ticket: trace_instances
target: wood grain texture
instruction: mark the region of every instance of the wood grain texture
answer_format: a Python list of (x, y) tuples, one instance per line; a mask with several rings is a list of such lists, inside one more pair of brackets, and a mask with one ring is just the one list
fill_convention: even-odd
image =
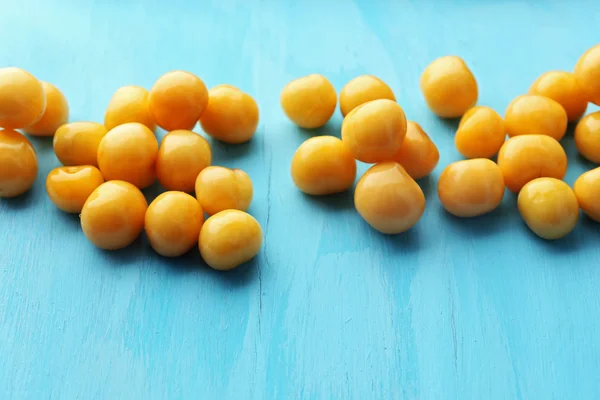
[[(600, 226), (582, 217), (575, 233), (553, 244), (534, 238), (519, 218), (514, 195), (507, 194), (500, 209), (477, 220), (460, 220), (443, 213), (435, 192), (437, 177), (445, 165), (460, 158), (452, 143), (455, 124), (438, 120), (427, 110), (418, 87), (420, 73), (433, 58), (450, 53), (464, 57), (480, 82), (480, 104), (492, 106), (502, 114), (510, 99), (525, 92), (538, 75), (550, 69), (570, 70), (582, 52), (600, 41), (600, 15), (594, 1), (372, 1), (159, 0), (4, 1), (0, 18), (0, 66), (17, 65), (62, 88), (71, 103), (71, 120), (101, 120), (113, 90), (128, 83), (150, 87), (156, 78), (170, 69), (185, 69), (200, 75), (209, 86), (224, 83), (234, 84), (257, 98), (262, 120), (254, 141), (238, 147), (212, 142), (215, 164), (246, 169), (255, 183), (255, 198), (250, 210), (263, 226), (266, 241), (258, 258), (240, 271), (218, 274), (203, 266), (197, 251), (173, 261), (155, 255), (143, 237), (127, 250), (110, 253), (97, 250), (83, 236), (78, 219), (58, 212), (44, 194), (44, 178), (50, 169), (59, 165), (49, 140), (32, 139), (41, 164), (34, 190), (19, 199), (0, 201), (0, 399), (289, 399), (293, 398), (420, 399), (591, 399), (600, 397), (600, 295)], [(327, 75), (338, 89), (357, 74), (371, 73), (390, 83), (409, 118), (419, 122), (440, 148), (441, 161), (433, 176), (420, 182), (429, 201), (424, 216), (415, 229), (398, 237), (383, 237), (367, 227), (354, 210), (351, 193), (318, 199), (297, 192), (288, 173), (291, 157), (299, 144), (313, 134), (294, 128), (279, 107), (279, 90), (292, 78), (315, 72)], [(571, 135), (563, 141), (570, 160), (567, 183), (592, 166), (577, 156)], [(339, 135), (341, 116), (337, 112), (332, 122), (316, 133)], [(151, 200), (160, 190), (155, 186), (145, 192)]]

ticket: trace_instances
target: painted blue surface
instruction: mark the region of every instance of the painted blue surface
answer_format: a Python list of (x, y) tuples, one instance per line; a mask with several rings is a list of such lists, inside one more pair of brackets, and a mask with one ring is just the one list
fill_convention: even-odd
[[(332, 1), (216, 0), (211, 2), (140, 0), (23, 0), (2, 2), (0, 66), (17, 65), (60, 87), (70, 99), (72, 120), (101, 120), (112, 91), (127, 83), (150, 87), (156, 78), (170, 69), (185, 69), (200, 75), (209, 86), (228, 82), (252, 94), (260, 104), (261, 124), (253, 142), (235, 148), (212, 142), (216, 164), (242, 168), (253, 178), (256, 196), (250, 211), (264, 227), (265, 243), (259, 257), (246, 268), (222, 275), (203, 267), (197, 251), (171, 262), (154, 254), (144, 237), (124, 251), (109, 253), (96, 250), (82, 235), (77, 218), (59, 213), (44, 194), (45, 174), (58, 165), (49, 140), (33, 140), (41, 166), (34, 190), (19, 199), (0, 202), (0, 399), (180, 399), (346, 398), (367, 399), (588, 399), (600, 398), (600, 226), (582, 218), (575, 232), (560, 242), (550, 243), (535, 238), (520, 220), (513, 195), (507, 195), (498, 211), (476, 220), (459, 220), (444, 213), (435, 194), (435, 181), (445, 165), (460, 158), (453, 146), (454, 124), (437, 120), (426, 108), (418, 87), (419, 74), (432, 59), (445, 54), (460, 54), (472, 68), (480, 84), (480, 104), (492, 106), (502, 113), (511, 98), (523, 93), (538, 75), (550, 69), (571, 69), (581, 52), (600, 41), (600, 15), (593, 1)], [(397, 237), (384, 237), (371, 230), (354, 211), (351, 193), (322, 199), (307, 198), (295, 189), (288, 174), (292, 153), (310, 134), (290, 125), (278, 104), (279, 90), (291, 79), (314, 72), (328, 75), (338, 90), (352, 77), (369, 72), (389, 82), (410, 119), (420, 122), (439, 147), (442, 159), (432, 177), (421, 182), (428, 200), (425, 216), (411, 232)], [(593, 166), (579, 159), (570, 135), (563, 142), (570, 160), (567, 182)], [(320, 133), (338, 134), (342, 116), (338, 114)], [(145, 191), (150, 199), (159, 191), (155, 188)]]

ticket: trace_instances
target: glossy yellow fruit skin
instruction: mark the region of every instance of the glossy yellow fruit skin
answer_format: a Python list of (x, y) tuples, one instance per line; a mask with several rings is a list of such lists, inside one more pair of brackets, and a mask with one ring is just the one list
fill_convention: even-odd
[(43, 87), (46, 99), (45, 102), (46, 103), (45, 110), (41, 118), (34, 124), (24, 128), (24, 131), (30, 135), (35, 136), (53, 136), (58, 128), (62, 125), (67, 123), (69, 118), (69, 105), (67, 100), (63, 93), (55, 86), (46, 82), (41, 82)]
[(249, 141), (255, 135), (259, 120), (259, 109), (254, 99), (248, 94), (236, 88), (221, 85), (210, 90), (208, 104), (205, 109), (200, 118), (200, 123), (203, 130), (212, 137), (220, 141), (231, 144), (240, 144)]
[(110, 250), (115, 250), (123, 248), (133, 243), (140, 234), (144, 226), (144, 219), (148, 205), (145, 198), (139, 189), (130, 183), (124, 181), (115, 180), (104, 183), (94, 190), (85, 203), (81, 212), (81, 224), (83, 232), (90, 242), (101, 249)]
[(160, 195), (149, 205), (145, 215), (145, 230), (151, 246), (158, 254), (167, 257), (175, 257), (183, 255), (197, 244), (201, 228), (204, 222), (204, 213), (198, 201), (192, 195), (177, 191), (168, 191)]
[(591, 219), (600, 223), (600, 167), (583, 173), (575, 182), (574, 187), (574, 192), (578, 200), (579, 206), (586, 215)]
[(502, 171), (506, 187), (514, 193), (518, 193), (525, 184), (534, 179), (541, 177), (550, 177), (562, 180), (566, 173), (568, 163), (566, 153), (560, 144), (554, 139), (549, 136), (543, 135), (524, 135), (513, 137), (506, 141), (500, 150), (497, 161), (498, 165)]
[(98, 162), (99, 168), (106, 180), (121, 180), (129, 182), (142, 189), (152, 185), (156, 178), (155, 165), (158, 154), (158, 144), (153, 132), (144, 125), (134, 122), (117, 126), (108, 132), (102, 139), (98, 148)]
[(385, 234), (397, 234), (407, 231), (416, 224), (423, 214), (426, 202), (425, 197), (419, 185), (415, 182), (401, 165), (395, 162), (384, 162), (375, 165), (365, 172), (357, 184), (354, 196), (355, 207), (363, 219), (374, 229)]
[(323, 76), (318, 74), (312, 74), (294, 80), (288, 83), (283, 89), (280, 95), (280, 103), (285, 113), (289, 119), (301, 128), (310, 129), (321, 127), (327, 123), (335, 111), (337, 103), (337, 95), (335, 89), (329, 80)]
[(205, 85), (201, 79), (191, 73), (183, 71), (171, 71), (160, 77), (154, 84), (149, 93), (149, 106), (150, 112), (155, 122), (162, 128), (168, 131), (181, 129), (190, 130), (196, 125), (208, 103), (208, 92)]
[(489, 107), (483, 106), (475, 106), (467, 111), (460, 120), (459, 126), (455, 135), (455, 145), (460, 154), (469, 159), (478, 158), (490, 158), (497, 154), (505, 140), (506, 137), (504, 121), (498, 113)]
[(72, 122), (59, 127), (54, 136), (53, 141), (53, 145), (56, 156), (61, 163), (66, 166), (70, 166), (87, 165), (98, 166), (97, 157), (98, 148), (103, 137), (106, 135), (107, 131), (104, 125), (94, 122)]
[(564, 108), (557, 102), (547, 97), (536, 95), (521, 95), (514, 99), (507, 108), (505, 114), (505, 125), (506, 131), (509, 137), (534, 134), (547, 135), (557, 140), (561, 140), (564, 136), (566, 132), (568, 121), (567, 114)]
[(502, 172), (496, 163), (486, 158), (479, 158), (454, 162), (446, 167), (440, 176), (438, 182), (438, 193), (442, 206), (451, 214), (457, 217), (474, 217), (486, 214), (496, 209), (501, 203), (505, 190)]
[(46, 181), (46, 190), (49, 197), (56, 207), (65, 212), (70, 213), (80, 213), (86, 201), (93, 191), (103, 183), (104, 179), (100, 171), (95, 166), (75, 166), (73, 167), (61, 167), (53, 169), (48, 175)]
[(224, 210), (208, 218), (201, 228), (199, 239), (199, 247), (201, 255), (208, 266), (216, 270), (230, 270), (241, 265), (255, 257), (259, 252), (263, 242), (263, 232), (257, 220), (245, 212), (237, 210)]
[(593, 163), (600, 164), (600, 111), (598, 111), (587, 115), (580, 120), (577, 125), (574, 134), (574, 139), (578, 150), (582, 156)]
[(340, 93), (340, 110), (343, 116), (345, 116), (358, 106), (367, 102), (379, 99), (387, 99), (392, 101), (396, 101), (396, 98), (392, 90), (387, 84), (377, 77), (370, 75), (361, 75), (348, 82), (342, 89)]
[(157, 179), (164, 188), (171, 191), (193, 192), (195, 187), (196, 178), (200, 172), (211, 164), (212, 160), (212, 152), (209, 143), (201, 136), (194, 132), (186, 130), (177, 130), (168, 133), (163, 139), (160, 146), (156, 163), (156, 169)]
[(545, 96), (559, 103), (565, 110), (569, 121), (576, 121), (585, 113), (588, 103), (587, 96), (579, 84), (574, 74), (564, 71), (550, 71), (541, 75), (532, 85), (529, 90), (529, 94)]
[(0, 198), (9, 198), (18, 196), (29, 190), (35, 181), (37, 175), (38, 167), (37, 156), (31, 144), (27, 138), (21, 134), (11, 129), (0, 130)]
[(342, 140), (344, 144), (357, 160), (367, 163), (374, 163), (391, 160), (400, 149), (406, 134), (407, 122), (403, 109), (394, 101), (386, 99), (381, 99), (365, 103), (352, 110), (345, 118), (342, 124)]
[(149, 92), (144, 88), (133, 85), (120, 87), (112, 96), (105, 112), (104, 120), (104, 124), (107, 130), (110, 130), (117, 126), (125, 123), (136, 122), (140, 123), (144, 125), (154, 132), (156, 128), (156, 124), (150, 112), (149, 105)]
[(296, 186), (303, 192), (310, 195), (326, 195), (343, 192), (352, 187), (356, 177), (356, 162), (353, 156), (345, 147), (340, 139), (332, 136), (317, 136), (307, 140), (299, 146), (292, 159), (291, 168), (291, 176)]
[(29, 73), (19, 68), (13, 67), (8, 67), (4, 68), (0, 68), (0, 127), (10, 129), (18, 129), (25, 128), (34, 124), (43, 116), (46, 105), (46, 97), (42, 83)]
[(420, 78), (420, 87), (426, 103), (433, 113), (442, 118), (456, 118), (462, 116), (465, 112), (476, 104), (478, 97), (478, 86), (475, 77), (464, 61), (460, 58), (456, 56), (444, 56), (435, 60), (427, 66)]
[(212, 215), (224, 210), (230, 209), (234, 209), (243, 211), (247, 210), (251, 203), (253, 195), (253, 190), (251, 178), (244, 171), (237, 169), (233, 169), (217, 166), (211, 166), (204, 169), (199, 173), (195, 183), (195, 194), (202, 208), (207, 214)]
[(439, 161), (439, 152), (437, 147), (418, 123), (411, 121), (407, 121), (407, 132), (400, 149), (392, 159), (401, 164), (412, 178), (416, 180), (424, 178), (434, 170)]
[(576, 65), (574, 70), (574, 74), (585, 93), (588, 101), (600, 106), (600, 44), (599, 44), (589, 49), (581, 56)]
[(518, 197), (518, 209), (527, 226), (537, 235), (543, 239), (552, 240), (564, 237), (574, 229), (579, 219), (579, 208), (578, 201), (574, 192), (565, 182), (554, 178), (543, 177), (528, 182), (521, 190)]

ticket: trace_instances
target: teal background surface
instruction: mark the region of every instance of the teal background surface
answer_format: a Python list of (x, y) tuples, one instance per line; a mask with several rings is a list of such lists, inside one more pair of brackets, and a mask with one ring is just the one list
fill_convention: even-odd
[[(492, 214), (472, 220), (455, 219), (443, 211), (436, 196), (436, 180), (445, 165), (460, 158), (452, 143), (456, 123), (438, 120), (428, 110), (419, 91), (419, 76), (427, 64), (440, 55), (455, 54), (464, 58), (476, 75), (480, 89), (479, 104), (492, 106), (502, 114), (511, 99), (525, 92), (538, 75), (552, 69), (571, 70), (580, 54), (600, 40), (600, 16), (597, 1), (559, 1), (427, 0), (423, 1), (127, 0), (5, 0), (0, 15), (0, 66), (17, 65), (63, 89), (71, 105), (71, 120), (101, 121), (110, 96), (120, 86), (134, 84), (149, 88), (162, 73), (180, 68), (199, 75), (209, 86), (230, 83), (253, 95), (260, 106), (261, 122), (255, 138), (246, 145), (230, 146), (212, 142), (215, 164), (245, 169), (253, 179), (256, 194), (250, 211), (262, 224), (266, 238), (260, 255), (243, 269), (221, 274), (205, 268), (196, 250), (174, 261), (157, 256), (143, 237), (123, 251), (103, 252), (93, 247), (82, 234), (78, 218), (57, 211), (44, 192), (45, 174), (58, 165), (49, 139), (32, 139), (39, 158), (39, 177), (31, 191), (18, 199), (0, 201), (0, 399), (600, 399), (600, 226), (582, 217), (574, 233), (557, 242), (543, 242), (528, 231), (517, 213), (515, 196), (507, 193), (501, 206)], [(279, 105), (279, 91), (289, 80), (311, 73), (323, 73), (340, 89), (349, 79), (368, 72), (390, 83), (409, 119), (419, 122), (440, 148), (441, 161), (431, 177), (420, 182), (427, 196), (427, 208), (421, 221), (407, 234), (387, 238), (370, 229), (353, 208), (352, 192), (325, 198), (308, 198), (295, 189), (288, 172), (296, 146), (314, 134), (339, 135), (341, 116), (338, 111), (328, 125), (314, 133), (297, 129), (286, 119)], [(569, 156), (568, 184), (593, 166), (577, 156), (571, 130), (562, 142)], [(156, 185), (145, 192), (150, 200), (161, 191)]]

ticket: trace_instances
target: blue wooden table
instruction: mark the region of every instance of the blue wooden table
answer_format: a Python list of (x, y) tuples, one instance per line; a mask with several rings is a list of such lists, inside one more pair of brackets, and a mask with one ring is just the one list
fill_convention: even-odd
[[(210, 86), (222, 83), (234, 84), (258, 99), (262, 119), (254, 140), (243, 146), (230, 146), (212, 142), (215, 164), (246, 169), (255, 183), (255, 198), (250, 210), (263, 226), (266, 241), (259, 257), (243, 269), (221, 274), (204, 267), (196, 251), (175, 261), (158, 257), (143, 237), (124, 251), (104, 252), (93, 247), (82, 234), (78, 218), (58, 212), (44, 193), (45, 174), (59, 164), (53, 153), (51, 140), (32, 139), (40, 162), (38, 181), (29, 193), (17, 199), (0, 201), (0, 399), (293, 399), (297, 398), (416, 399), (592, 399), (600, 397), (600, 226), (583, 217), (573, 234), (558, 242), (544, 242), (528, 232), (517, 212), (514, 195), (507, 194), (498, 211), (474, 220), (459, 220), (444, 213), (436, 196), (436, 179), (445, 165), (460, 158), (452, 143), (456, 123), (437, 120), (427, 109), (419, 91), (419, 76), (427, 64), (440, 55), (462, 55), (474, 72), (480, 84), (480, 104), (492, 106), (502, 114), (510, 99), (525, 92), (537, 76), (550, 69), (571, 70), (580, 53), (600, 41), (600, 14), (595, 1), (343, 1), (299, 1), (20, 0), (3, 2), (0, 18), (0, 66), (17, 65), (62, 88), (71, 103), (71, 120), (101, 120), (110, 96), (120, 86), (134, 84), (150, 87), (160, 74), (177, 68), (198, 74)], [(316, 72), (328, 76), (338, 90), (351, 78), (369, 72), (390, 83), (410, 119), (418, 121), (438, 145), (442, 158), (432, 177), (420, 182), (428, 199), (424, 216), (415, 228), (402, 236), (385, 237), (370, 229), (354, 210), (351, 193), (325, 198), (308, 198), (295, 189), (288, 172), (291, 158), (297, 146), (312, 134), (293, 127), (279, 107), (279, 91), (290, 79)], [(570, 132), (563, 142), (569, 157), (568, 184), (592, 165), (578, 157)], [(318, 134), (339, 135), (341, 116), (337, 114)], [(161, 190), (156, 186), (145, 191), (150, 200)]]

